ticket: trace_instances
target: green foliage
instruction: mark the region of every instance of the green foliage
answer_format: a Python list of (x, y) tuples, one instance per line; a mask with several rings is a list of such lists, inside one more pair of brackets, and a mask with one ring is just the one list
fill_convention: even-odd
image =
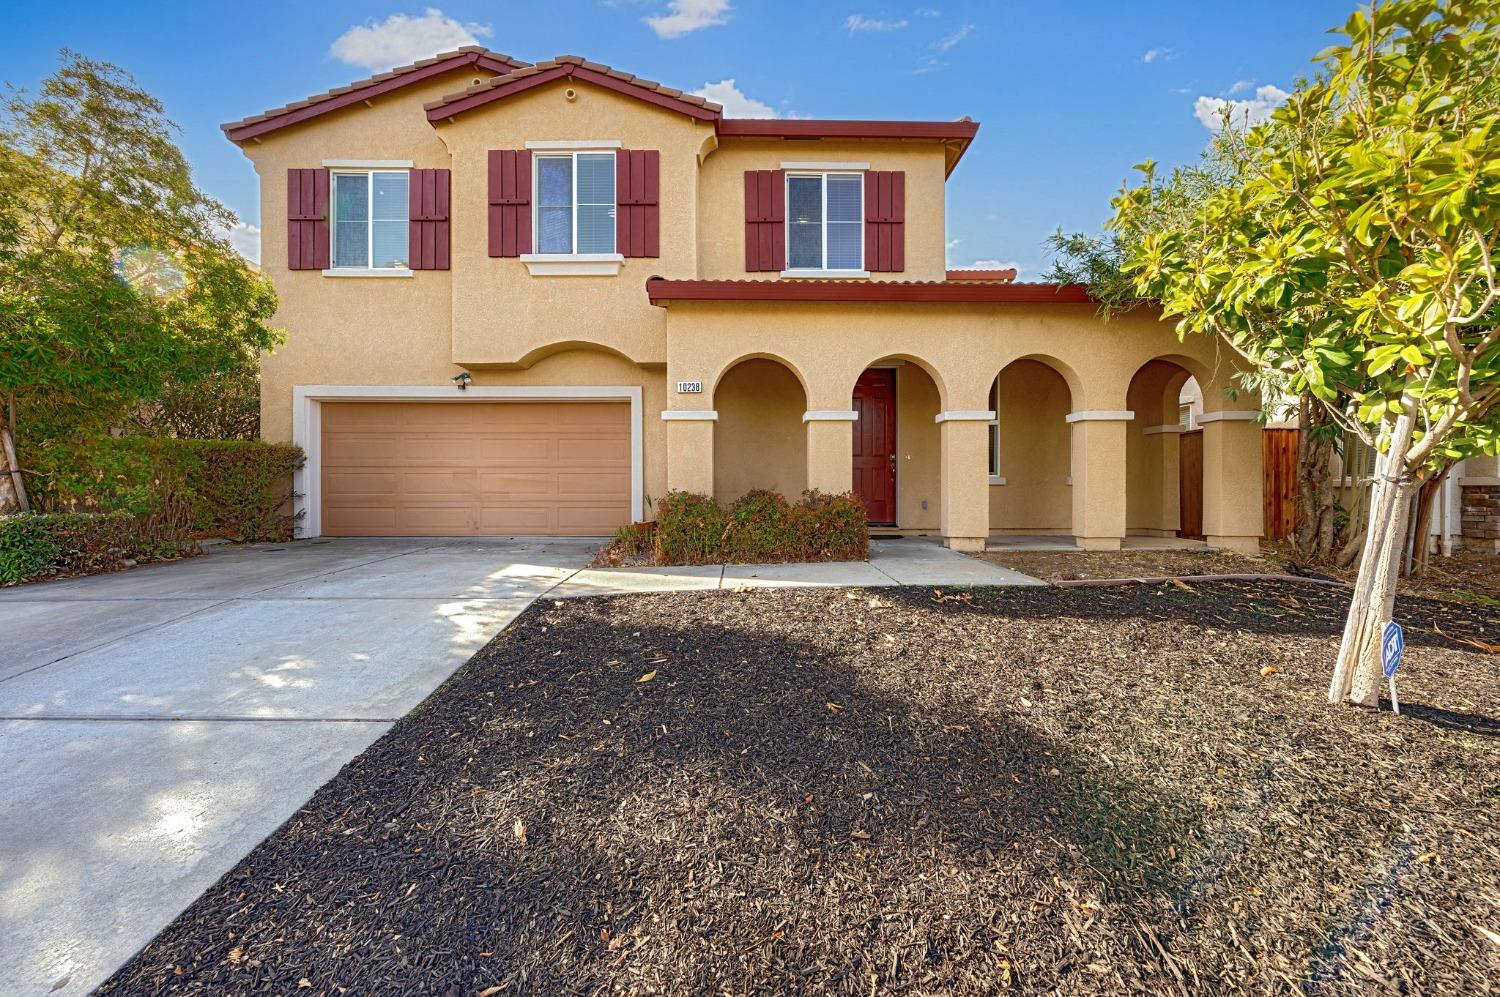
[(196, 546), (190, 539), (147, 519), (119, 511), (105, 514), (66, 513), (17, 515), (0, 518), (0, 584), (12, 584), (60, 575), (86, 574), (120, 569), (126, 562), (175, 558), (196, 552)]
[(661, 564), (750, 563), (863, 560), (869, 555), (865, 508), (857, 496), (806, 492), (799, 503), (789, 503), (780, 493), (755, 489), (727, 507), (710, 497), (679, 491), (670, 493), (658, 503), (655, 524), (635, 524), (621, 529), (604, 553), (607, 560), (622, 561), (647, 556)]
[(260, 382), (257, 367), (217, 372), (191, 382), (168, 378), (155, 398), (136, 407), (126, 422), (128, 432), (135, 435), (168, 436), (191, 439), (254, 440), (259, 438), (260, 414)]
[(39, 452), (36, 495), (39, 505), (49, 510), (123, 511), (140, 518), (181, 522), (183, 532), (227, 536), (247, 541), (285, 540), (291, 535), (292, 519), (289, 512), (291, 474), (304, 463), (300, 449), (292, 445), (236, 440), (198, 440), (122, 437), (95, 441), (84, 447), (54, 445)]
[[(1322, 52), (1320, 75), (1302, 83), (1268, 122), (1244, 133), (1226, 125), (1220, 137), (1233, 179), (1199, 199), (1181, 197), (1192, 177), (1180, 170), (1163, 180), (1150, 162), (1141, 166), (1145, 182), (1117, 197), (1113, 230), (1128, 253), (1123, 267), (1141, 296), (1160, 301), (1167, 315), (1177, 316), (1179, 333), (1217, 334), (1268, 382), (1291, 394), (1311, 393), (1342, 425), (1382, 450), (1405, 454), (1398, 471), (1408, 475), (1472, 453), (1495, 452), (1500, 431), (1500, 331), (1496, 327), (1500, 287), (1494, 262), (1500, 223), (1500, 0), (1392, 0), (1355, 13), (1344, 26), (1347, 43)], [(1403, 411), (1411, 428), (1393, 449), (1392, 436)]]
[(185, 385), (228, 373), (253, 370), (259, 352), (275, 345), (279, 337), (268, 325), (276, 307), (272, 287), (231, 249), (223, 235), (235, 221), (232, 213), (197, 189), (160, 104), (117, 67), (64, 52), (62, 67), (33, 94), (12, 93), (0, 126), (0, 400), (14, 401), (13, 430), (26, 468), (35, 448), (51, 441), (103, 435), (142, 402), (158, 398), (168, 382)]

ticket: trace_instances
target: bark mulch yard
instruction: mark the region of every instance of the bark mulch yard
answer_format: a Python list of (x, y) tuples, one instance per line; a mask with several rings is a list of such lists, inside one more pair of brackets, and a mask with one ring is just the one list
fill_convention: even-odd
[(101, 988), (107, 994), (851, 994), (1489, 994), (1500, 976), (1500, 659), (1471, 643), (1500, 642), (1500, 616), (1490, 607), (1403, 601), (1409, 648), (1401, 693), (1407, 717), (1329, 706), (1323, 699), (1344, 598), (1340, 589), (1259, 582), (1099, 589), (766, 591), (636, 596), (538, 604), (342, 773)]
[[(1043, 580), (1059, 579), (1156, 577), (1176, 575), (1296, 573), (1298, 569), (1290, 566), (1298, 560), (1289, 542), (1265, 544), (1262, 557), (1252, 558), (1228, 551), (1183, 549), (1102, 551), (993, 551), (972, 555)], [(1399, 589), (1406, 594), (1500, 607), (1500, 556), (1490, 553), (1459, 550), (1450, 557), (1431, 556), (1425, 574), (1401, 579)], [(1310, 571), (1353, 583), (1358, 568), (1341, 569), (1328, 565), (1312, 565)]]

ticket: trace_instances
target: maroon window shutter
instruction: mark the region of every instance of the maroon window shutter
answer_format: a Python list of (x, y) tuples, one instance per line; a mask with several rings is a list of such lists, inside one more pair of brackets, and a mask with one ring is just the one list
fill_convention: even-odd
[(320, 168), (294, 169), (287, 170), (288, 230), (288, 268), (293, 270), (326, 269), (330, 267), (329, 188), (329, 170)]
[(865, 269), (872, 272), (904, 272), (904, 171), (872, 171), (865, 172)]
[(525, 150), (491, 150), (488, 154), (488, 181), (489, 219), (488, 252), (491, 257), (515, 257), (532, 251), (530, 199), (532, 180), (531, 153)]
[(785, 269), (785, 174), (783, 170), (764, 170), (760, 171), (745, 171), (745, 232), (746, 270), (751, 272), (768, 271), (780, 272)]
[(659, 150), (621, 150), (616, 153), (616, 251), (627, 257), (659, 257)]
[(414, 270), (449, 270), (450, 242), (450, 171), (446, 169), (412, 169), (409, 174), (409, 267)]

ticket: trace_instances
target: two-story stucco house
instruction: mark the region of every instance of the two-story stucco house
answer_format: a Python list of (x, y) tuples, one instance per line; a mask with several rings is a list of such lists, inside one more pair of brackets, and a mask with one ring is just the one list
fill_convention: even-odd
[[(997, 533), (1072, 535), (1088, 548), (1115, 548), (1128, 534), (1202, 534), (1212, 544), (1251, 549), (1261, 533), (1261, 446), (1255, 398), (1226, 391), (1237, 368), (1206, 336), (1183, 342), (1147, 309), (1103, 324), (1083, 288), (1014, 282), (1013, 272), (945, 272), (945, 184), (979, 131), (974, 121), (731, 120), (707, 100), (572, 56), (532, 64), (469, 47), (224, 126), (256, 167), (262, 186), (263, 267), (279, 291), (286, 344), (263, 362), (262, 426), (266, 438), (301, 443), (309, 457), (299, 483), (303, 535), (604, 534), (647, 514), (650, 498), (678, 488), (733, 499), (749, 489), (857, 491), (873, 526), (940, 535), (952, 548), (978, 549)], [(1192, 447), (1178, 422), (1179, 396), (1191, 377), (1202, 394)]]

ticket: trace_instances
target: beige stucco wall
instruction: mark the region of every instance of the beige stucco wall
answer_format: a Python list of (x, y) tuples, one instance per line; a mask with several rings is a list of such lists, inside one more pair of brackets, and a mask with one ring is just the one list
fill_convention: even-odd
[[(452, 358), (465, 365), (524, 364), (563, 343), (582, 341), (602, 345), (641, 363), (663, 362), (665, 315), (647, 301), (644, 289), (648, 277), (688, 278), (697, 274), (696, 228), (699, 148), (713, 135), (712, 124), (578, 81), (559, 81), (467, 112), (437, 127), (437, 134), (452, 152), (453, 186), (452, 263), (453, 269)], [(660, 258), (626, 259), (619, 273), (611, 276), (532, 276), (520, 259), (488, 257), (487, 153), (494, 149), (523, 149), (527, 141), (619, 141), (625, 149), (660, 150)], [(569, 89), (577, 92), (574, 101), (564, 96)]]
[(804, 392), (794, 373), (782, 365), (767, 359), (752, 359), (736, 366), (722, 379), (712, 400), (719, 419), (714, 424), (714, 494), (721, 502), (732, 502), (754, 488), (777, 490), (793, 502), (799, 499), (806, 486), (807, 439), (803, 417), (806, 408)]
[(940, 280), (944, 279), (945, 233), (944, 183), (945, 153), (939, 144), (862, 141), (773, 141), (726, 138), (705, 160), (701, 173), (699, 228), (702, 277), (716, 279), (763, 279), (774, 275), (745, 271), (744, 171), (751, 170), (776, 170), (786, 162), (867, 163), (869, 169), (905, 171), (905, 271), (875, 275), (876, 279), (911, 280)]

